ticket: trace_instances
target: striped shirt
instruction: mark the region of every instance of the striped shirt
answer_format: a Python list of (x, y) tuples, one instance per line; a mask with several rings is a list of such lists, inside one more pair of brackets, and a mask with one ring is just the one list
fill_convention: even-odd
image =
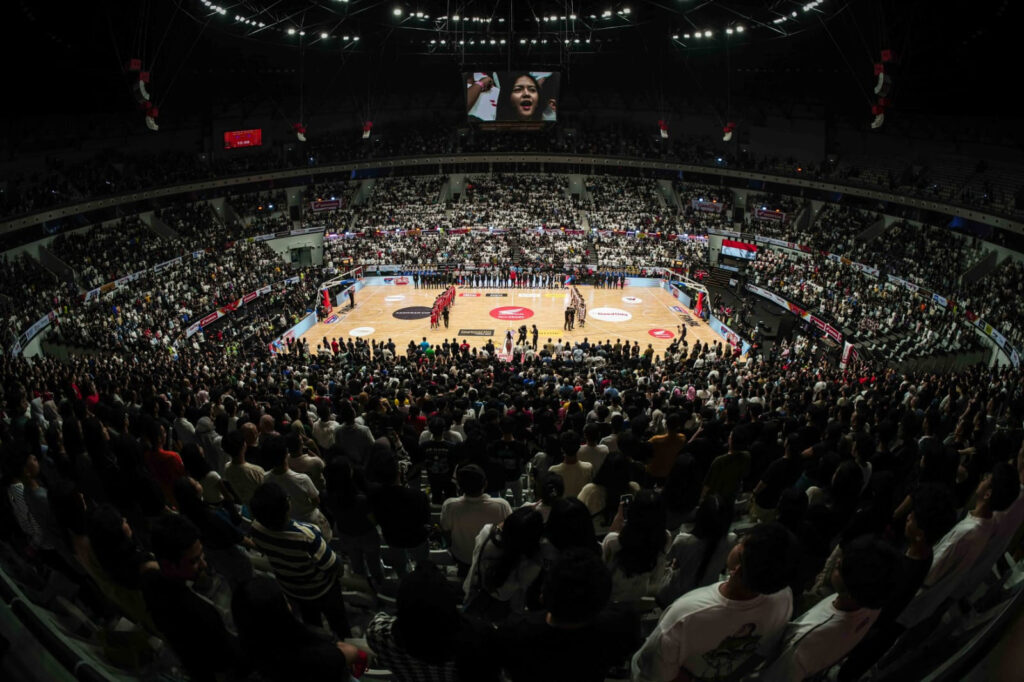
[(337, 556), (324, 540), (316, 525), (292, 520), (280, 531), (271, 530), (254, 521), (251, 528), (251, 536), (258, 549), (267, 557), (278, 581), (286, 594), (300, 600), (314, 600), (324, 595), (333, 585), (337, 577)]

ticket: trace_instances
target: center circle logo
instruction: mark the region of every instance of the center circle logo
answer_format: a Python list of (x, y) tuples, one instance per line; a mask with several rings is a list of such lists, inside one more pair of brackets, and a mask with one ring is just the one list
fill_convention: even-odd
[(534, 315), (534, 311), (528, 308), (509, 306), (504, 306), (490, 310), (490, 316), (500, 320), (522, 320), (530, 318)]
[(640, 304), (643, 300), (639, 298), (634, 296), (626, 296), (622, 298), (622, 301), (628, 304)]
[(674, 338), (675, 334), (670, 330), (655, 328), (648, 331), (649, 335), (655, 338), (662, 339), (670, 339)]
[(396, 302), (401, 301), (405, 299), (405, 295), (389, 295), (391, 296), (386, 296), (384, 300), (387, 302)]
[(590, 310), (588, 317), (602, 321), (615, 322), (622, 322), (630, 320), (633, 316), (628, 312), (622, 309), (607, 307), (601, 307)]
[(350, 336), (359, 337), (368, 336), (374, 332), (374, 327), (358, 327), (353, 329), (349, 333)]
[(407, 307), (396, 310), (392, 313), (393, 317), (402, 320), (410, 320), (423, 319), (429, 317), (431, 313), (431, 308), (423, 306), (414, 306), (410, 307)]

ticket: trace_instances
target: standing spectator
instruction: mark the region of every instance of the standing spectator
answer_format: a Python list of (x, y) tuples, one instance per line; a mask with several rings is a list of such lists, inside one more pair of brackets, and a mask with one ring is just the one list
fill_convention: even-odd
[(511, 489), (513, 494), (513, 503), (516, 507), (522, 504), (522, 479), (525, 463), (528, 458), (528, 450), (526, 444), (515, 439), (516, 420), (511, 416), (504, 416), (500, 421), (501, 438), (490, 445), (490, 457), (500, 462), (504, 470), (504, 477), (500, 484)]
[(689, 532), (680, 532), (673, 541), (668, 554), (671, 570), (670, 578), (658, 593), (657, 602), (662, 608), (666, 608), (678, 598), (698, 587), (703, 587), (717, 582), (726, 565), (727, 558), (737, 542), (737, 535), (729, 531), (730, 521), (718, 495), (709, 495), (698, 506), (693, 529)]
[(600, 426), (594, 422), (590, 422), (584, 427), (583, 432), (585, 443), (579, 447), (577, 454), (577, 459), (582, 462), (587, 462), (591, 464), (593, 468), (593, 477), (596, 479), (609, 453), (609, 448), (605, 445), (599, 444), (600, 436)]
[(426, 494), (419, 490), (414, 490), (404, 485), (397, 457), (389, 450), (374, 459), (371, 469), (374, 479), (382, 482), (381, 486), (370, 493), (369, 500), (375, 517), (388, 547), (384, 554), (385, 561), (395, 569), (399, 576), (407, 575), (410, 561), (420, 563), (429, 560), (430, 501)]
[(504, 498), (493, 498), (484, 492), (487, 484), (486, 477), (482, 469), (472, 464), (461, 467), (456, 474), (459, 487), (463, 493), (462, 497), (445, 500), (441, 511), (440, 524), (443, 530), (451, 536), (451, 544), (450, 551), (458, 566), (459, 576), (464, 578), (467, 574), (472, 560), (475, 538), (483, 527), (488, 524), (498, 524), (511, 514), (511, 507)]
[(713, 493), (720, 496), (724, 505), (731, 510), (740, 491), (742, 482), (749, 470), (750, 464), (750, 456), (747, 450), (750, 442), (748, 427), (736, 427), (729, 433), (727, 453), (715, 458), (712, 462), (704, 483), (703, 496)]
[(249, 447), (241, 431), (237, 430), (228, 433), (222, 440), (222, 447), (231, 459), (230, 463), (226, 466), (223, 478), (225, 483), (229, 485), (241, 504), (248, 505), (251, 498), (256, 489), (262, 484), (266, 476), (266, 472), (260, 467), (246, 461), (246, 455)]
[(564, 481), (565, 489), (564, 496), (573, 498), (577, 497), (585, 485), (591, 482), (593, 478), (593, 466), (588, 462), (580, 462), (576, 456), (579, 449), (579, 438), (575, 431), (570, 430), (562, 433), (559, 439), (559, 444), (562, 449), (564, 459), (562, 463), (550, 467), (549, 471), (560, 475)]
[(346, 680), (361, 676), (367, 666), (367, 654), (354, 646), (325, 635), (300, 622), (292, 611), (280, 583), (272, 579), (260, 577), (246, 582), (233, 592), (232, 611), (245, 655), (256, 664), (261, 672), (275, 682), (289, 682), (293, 680)]
[(658, 494), (649, 490), (640, 490), (630, 504), (620, 503), (618, 514), (602, 544), (603, 558), (612, 576), (613, 584), (611, 602), (639, 602), (643, 597), (653, 594), (663, 574), (666, 554), (672, 542), (672, 536), (665, 528), (665, 512)]
[(153, 551), (159, 564), (159, 570), (149, 572), (144, 576), (143, 591), (147, 608), (162, 636), (170, 645), (191, 677), (197, 680), (216, 680), (220, 675), (244, 670), (244, 660), (237, 638), (228, 631), (220, 614), (210, 601), (194, 592), (189, 584), (203, 576), (207, 568), (199, 532), (191, 522), (182, 516), (168, 515), (158, 520), (152, 532)]
[(381, 548), (380, 537), (367, 496), (357, 487), (351, 463), (344, 457), (334, 457), (328, 465), (326, 505), (333, 518), (342, 550), (348, 555), (353, 572), (358, 575), (369, 577), (372, 587), (377, 590), (383, 584), (384, 578), (381, 560)]
[(367, 644), (374, 653), (376, 663), (390, 670), (396, 682), (497, 682), (494, 666), (483, 656), (482, 633), (460, 614), (456, 594), (442, 573), (432, 564), (425, 562), (401, 579), (397, 595), (397, 612), (395, 616), (379, 613), (368, 623), (366, 631)]
[(784, 641), (780, 655), (762, 675), (766, 682), (800, 682), (826, 670), (843, 658), (858, 644), (878, 617), (880, 608), (885, 604), (899, 575), (899, 557), (897, 552), (885, 542), (870, 536), (863, 536), (845, 545), (842, 550), (842, 557), (833, 569), (830, 579), (837, 595), (826, 598), (787, 626), (783, 637)]
[(291, 516), (299, 521), (316, 524), (320, 529), (326, 541), (330, 541), (332, 534), (329, 522), (319, 509), (320, 500), (319, 493), (309, 476), (290, 470), (288, 451), (283, 436), (270, 436), (263, 445), (266, 461), (272, 468), (267, 474), (265, 481), (277, 483), (289, 496)]
[(439, 505), (454, 494), (453, 475), (455, 464), (453, 454), (453, 445), (443, 438), (446, 424), (443, 418), (435, 416), (429, 420), (429, 439), (420, 444), (420, 454), (423, 466), (426, 470), (431, 492), (431, 503)]
[(651, 458), (647, 463), (647, 474), (652, 481), (662, 482), (668, 477), (676, 458), (686, 444), (686, 438), (682, 431), (682, 418), (677, 412), (670, 413), (665, 421), (666, 433), (661, 435), (652, 436), (649, 440), (652, 452)]
[(299, 522), (290, 518), (289, 496), (280, 485), (269, 480), (258, 488), (251, 501), (253, 515), (252, 536), (255, 546), (266, 555), (283, 590), (298, 606), (301, 617), (308, 626), (321, 627), (324, 616), (337, 636), (343, 638), (351, 637), (348, 618), (342, 597), (338, 575), (337, 557), (314, 524)]
[(475, 539), (472, 564), (464, 584), (466, 611), (481, 613), (493, 620), (500, 620), (510, 613), (524, 614), (527, 591), (541, 574), (540, 542), (545, 522), (540, 513), (525, 507), (516, 510), (501, 523), (485, 525)]
[(606, 609), (612, 589), (612, 581), (599, 556), (592, 552), (578, 548), (565, 550), (547, 573), (542, 590), (543, 609), (501, 626), (494, 633), (490, 657), (501, 667), (511, 682), (602, 682), (611, 667), (623, 661), (637, 646), (637, 618), (626, 613)]
[(766, 656), (773, 650), (792, 614), (792, 594), (787, 587), (795, 562), (793, 537), (778, 523), (756, 525), (732, 550), (727, 561), (728, 580), (689, 592), (678, 599), (664, 611), (656, 627), (632, 661), (633, 679), (640, 682), (671, 682), (678, 679), (721, 679), (739, 675), (738, 671), (756, 655)]
[(338, 409), (338, 413), (341, 423), (334, 433), (334, 441), (340, 447), (342, 455), (348, 457), (355, 467), (364, 467), (374, 444), (373, 434), (366, 426), (356, 423), (356, 412), (350, 403), (346, 401), (341, 403)]
[(785, 440), (783, 456), (769, 464), (763, 475), (754, 488), (751, 509), (751, 517), (759, 521), (770, 521), (775, 520), (777, 513), (777, 506), (783, 490), (794, 485), (799, 478), (803, 470), (803, 464), (799, 457), (799, 437), (797, 433), (790, 433)]
[(147, 430), (146, 449), (144, 455), (145, 461), (150, 473), (159, 485), (168, 504), (173, 504), (173, 482), (186, 474), (183, 462), (178, 453), (163, 449), (163, 445), (166, 434), (164, 427), (158, 421), (151, 421)]

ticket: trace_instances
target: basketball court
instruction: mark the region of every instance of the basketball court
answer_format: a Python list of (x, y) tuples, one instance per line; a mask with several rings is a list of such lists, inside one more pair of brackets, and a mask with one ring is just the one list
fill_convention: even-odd
[(660, 356), (679, 334), (679, 324), (686, 324), (688, 343), (721, 341), (721, 337), (664, 289), (656, 287), (626, 287), (622, 289), (599, 289), (589, 286), (578, 286), (587, 306), (587, 320), (582, 328), (577, 322), (574, 331), (563, 330), (567, 294), (565, 289), (498, 289), (458, 288), (447, 328), (430, 330), (430, 309), (440, 289), (415, 289), (411, 284), (404, 286), (365, 286), (356, 295), (356, 307), (351, 311), (347, 305), (336, 308), (326, 321), (317, 323), (302, 335), (314, 350), (324, 337), (342, 340), (352, 337), (381, 340), (392, 339), (401, 354), (412, 339), (418, 343), (425, 337), (431, 344), (440, 344), (446, 339), (466, 340), (472, 346), (483, 346), (489, 338), (499, 348), (504, 341), (506, 329), (516, 332), (521, 325), (538, 325), (540, 346), (550, 339), (604, 341), (638, 342), (642, 350), (650, 344)]

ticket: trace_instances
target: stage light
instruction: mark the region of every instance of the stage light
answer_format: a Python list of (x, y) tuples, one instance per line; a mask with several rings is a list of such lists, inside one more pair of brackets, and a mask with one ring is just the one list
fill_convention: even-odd
[(712, 31), (708, 30), (707, 29), (704, 33), (704, 37), (712, 37)]
[(460, 19), (459, 15), (455, 15), (451, 17), (453, 21), (459, 21)]
[(693, 35), (694, 39), (698, 39), (701, 38), (702, 34), (698, 31)]
[(320, 38), (325, 40), (330, 36), (325, 32), (321, 32), (320, 34)]
[(297, 30), (293, 28), (289, 28), (287, 31), (288, 35), (295, 35), (296, 31)]
[(394, 8), (393, 13), (393, 15), (397, 17), (402, 15), (402, 9), (400, 8)]
[(576, 20), (578, 15), (572, 14), (570, 15), (569, 16), (570, 20)]
[(301, 36), (305, 36), (306, 35), (305, 31), (299, 31), (299, 35)]
[(501, 39), (500, 42), (501, 45), (505, 45), (506, 44), (506, 40), (505, 39)]
[(738, 25), (735, 30), (736, 30), (736, 32), (740, 33), (744, 32), (745, 29), (743, 25)]
[(359, 41), (360, 39), (360, 37), (358, 36), (354, 36), (353, 39), (353, 41)]
[(733, 30), (732, 28), (727, 28), (726, 30), (726, 34), (728, 35), (732, 35), (734, 31)]
[(622, 10), (623, 14), (627, 15), (631, 14), (631, 9), (628, 7), (627, 7)]
[(526, 39), (521, 39), (520, 42), (520, 44), (526, 44)]
[(691, 35), (688, 33), (684, 33), (686, 34), (683, 34), (684, 39), (690, 39)]
[(349, 41), (349, 36), (345, 35), (344, 37), (343, 35), (343, 41)]
[(673, 34), (672, 38), (675, 40), (678, 40), (679, 38), (679, 34)]
[(416, 12), (415, 15), (418, 18), (423, 18), (423, 13), (421, 12)]

